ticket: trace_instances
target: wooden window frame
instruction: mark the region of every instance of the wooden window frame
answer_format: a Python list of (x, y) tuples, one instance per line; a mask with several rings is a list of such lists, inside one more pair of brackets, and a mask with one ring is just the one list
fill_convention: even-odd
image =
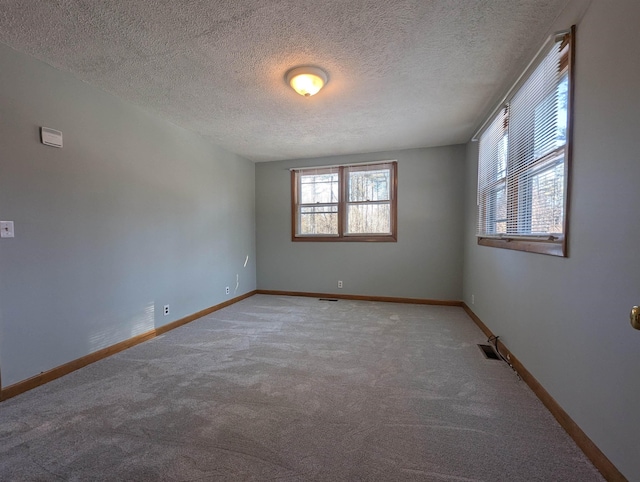
[[(560, 60), (560, 71), (566, 71), (568, 77), (567, 108), (567, 127), (566, 142), (563, 147), (551, 152), (534, 162), (527, 170), (534, 170), (546, 163), (552, 164), (551, 158), (559, 156), (560, 151), (564, 151), (564, 204), (563, 231), (561, 235), (533, 236), (504, 234), (492, 236), (477, 234), (477, 244), (479, 245), (563, 257), (568, 257), (567, 237), (569, 224), (570, 208), (570, 177), (573, 147), (573, 120), (575, 80), (575, 25), (570, 30), (565, 36), (565, 41), (568, 45), (567, 53)], [(513, 203), (519, 207), (519, 182), (506, 185), (508, 206)], [(508, 218), (507, 223), (514, 223), (519, 209), (515, 209), (515, 217)]]
[[(297, 235), (297, 229), (299, 205), (298, 173), (315, 168), (309, 168), (291, 169), (291, 238), (293, 242), (397, 242), (397, 194), (398, 176), (397, 161), (387, 161), (350, 165), (332, 166), (337, 168), (339, 188), (338, 208), (338, 235)], [(347, 205), (356, 203), (348, 201), (348, 192), (346, 168), (353, 167), (373, 167), (384, 164), (391, 165), (391, 172), (392, 180), (390, 188), (390, 234), (346, 234), (347, 212)], [(368, 201), (363, 204), (375, 204), (376, 202)], [(318, 170), (329, 167), (318, 166)]]

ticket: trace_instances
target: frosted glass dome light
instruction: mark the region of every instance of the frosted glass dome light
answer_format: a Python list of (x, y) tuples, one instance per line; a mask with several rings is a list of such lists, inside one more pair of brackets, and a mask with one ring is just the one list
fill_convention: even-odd
[(319, 92), (328, 81), (327, 75), (322, 69), (315, 67), (298, 67), (289, 71), (286, 76), (287, 81), (294, 90), (302, 96), (309, 97)]

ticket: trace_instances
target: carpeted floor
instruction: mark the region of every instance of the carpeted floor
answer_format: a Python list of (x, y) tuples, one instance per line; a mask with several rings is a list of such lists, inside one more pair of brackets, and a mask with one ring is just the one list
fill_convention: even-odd
[(485, 359), (476, 345), (486, 340), (461, 308), (350, 301), (331, 302), (308, 298), (258, 295), (0, 404), (0, 481), (96, 480), (159, 481), (233, 480), (278, 481), (593, 481), (604, 480), (523, 382), (502, 362)]

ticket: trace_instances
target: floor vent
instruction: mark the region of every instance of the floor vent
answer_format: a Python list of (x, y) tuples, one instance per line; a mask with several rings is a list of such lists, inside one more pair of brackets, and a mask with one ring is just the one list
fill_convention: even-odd
[(337, 302), (338, 300), (339, 299), (327, 298), (319, 298), (320, 301), (326, 301)]
[(478, 345), (478, 346), (481, 350), (485, 357), (485, 358), (495, 360), (500, 360), (500, 358), (491, 345), (479, 344)]

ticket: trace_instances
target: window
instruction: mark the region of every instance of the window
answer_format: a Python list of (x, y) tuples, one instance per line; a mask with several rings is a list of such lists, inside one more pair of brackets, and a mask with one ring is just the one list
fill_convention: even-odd
[(396, 241), (397, 193), (397, 161), (377, 163), (298, 169), (292, 170), (292, 241)]
[(574, 33), (573, 31), (555, 36), (546, 46), (521, 81), (508, 95), (498, 113), (488, 121), (479, 139), (477, 236), (478, 244), (561, 256), (566, 256), (566, 233), (568, 206), (568, 179), (571, 142), (570, 127), (571, 94), (573, 85), (571, 62)]

